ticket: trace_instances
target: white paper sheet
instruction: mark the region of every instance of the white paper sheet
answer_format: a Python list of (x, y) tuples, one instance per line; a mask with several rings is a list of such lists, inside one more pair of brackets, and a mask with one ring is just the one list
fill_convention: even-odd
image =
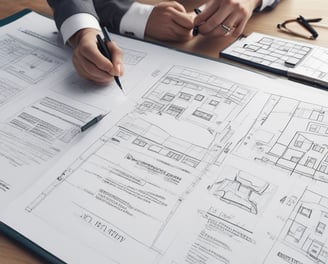
[[(121, 46), (143, 56), (133, 56), (134, 67), (127, 63), (128, 70), (122, 81), (128, 92), (127, 96), (96, 126), (67, 151), (25, 192), (4, 209), (0, 218), (8, 225), (67, 263), (167, 263), (171, 264), (194, 263), (276, 263), (327, 263), (327, 173), (326, 167), (328, 126), (326, 102), (328, 95), (323, 91), (279, 79), (270, 78), (221, 63), (146, 43), (113, 35), (113, 39)], [(57, 83), (73, 84), (71, 76), (63, 76), (58, 74)], [(85, 103), (80, 89), (76, 89), (79, 99), (80, 104)], [(66, 90), (56, 87), (53, 92)]]

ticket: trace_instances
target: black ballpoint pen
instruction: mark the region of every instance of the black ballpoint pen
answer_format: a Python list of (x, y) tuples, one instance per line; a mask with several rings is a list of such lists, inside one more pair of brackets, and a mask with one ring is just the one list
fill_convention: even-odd
[[(98, 48), (103, 55), (111, 61), (112, 61), (112, 57), (110, 52), (107, 47), (107, 42), (111, 42), (111, 40), (107, 32), (106, 28), (102, 28), (102, 29), (104, 36), (104, 41), (98, 33), (97, 38), (97, 44)], [(114, 76), (114, 79), (116, 83), (122, 91), (124, 94), (124, 90), (122, 86), (118, 76)]]
[(197, 15), (201, 13), (201, 10), (199, 8), (195, 8), (194, 11)]
[(81, 132), (83, 132), (89, 128), (97, 123), (105, 117), (107, 115), (101, 114), (95, 117), (85, 124), (80, 128)]
[[(199, 27), (198, 29), (199, 26), (198, 25), (194, 27), (192, 32), (193, 36), (197, 36), (199, 32)], [(197, 15), (201, 13), (201, 10), (199, 8), (195, 8), (194, 11)]]

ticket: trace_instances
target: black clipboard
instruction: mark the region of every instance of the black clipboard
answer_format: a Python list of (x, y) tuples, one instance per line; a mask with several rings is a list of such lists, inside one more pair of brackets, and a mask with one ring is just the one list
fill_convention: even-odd
[(3, 19), (0, 19), (0, 27), (1, 27), (10, 23), (18, 19), (31, 12), (33, 12), (29, 9), (24, 9), (20, 11), (16, 13), (15, 13), (12, 15)]

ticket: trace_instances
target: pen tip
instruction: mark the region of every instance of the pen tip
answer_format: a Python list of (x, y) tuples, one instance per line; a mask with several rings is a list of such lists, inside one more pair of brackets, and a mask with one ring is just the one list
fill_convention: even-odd
[(125, 94), (125, 92), (121, 83), (118, 76), (115, 76), (114, 78), (117, 84), (123, 93)]
[(124, 95), (125, 93), (125, 91), (121, 85), (120, 88), (123, 93)]

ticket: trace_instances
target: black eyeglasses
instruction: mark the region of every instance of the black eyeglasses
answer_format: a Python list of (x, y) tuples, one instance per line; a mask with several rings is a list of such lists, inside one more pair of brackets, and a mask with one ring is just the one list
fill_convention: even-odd
[(300, 16), (295, 19), (290, 19), (283, 22), (284, 23), (277, 24), (277, 28), (286, 33), (294, 35), (300, 37), (313, 40), (317, 38), (318, 34), (316, 30), (314, 29), (310, 23), (314, 23), (318, 22), (322, 20), (321, 18), (307, 19), (300, 15)]

